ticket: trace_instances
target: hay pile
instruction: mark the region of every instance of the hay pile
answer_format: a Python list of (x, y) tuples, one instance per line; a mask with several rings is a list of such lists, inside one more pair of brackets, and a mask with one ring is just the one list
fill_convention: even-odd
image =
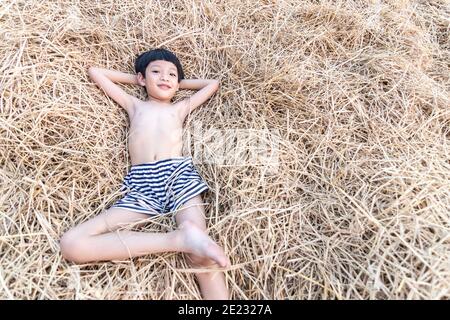
[[(442, 299), (450, 297), (450, 261), (449, 214), (450, 210), (449, 97), (449, 1), (225, 1), (84, 1), (8, 1), (3, 1), (0, 13), (0, 92), (0, 241), (0, 299), (170, 299), (201, 298), (192, 274), (179, 254), (167, 253), (120, 261), (77, 266), (62, 259), (58, 243), (61, 233), (109, 208), (118, 198), (118, 189), (130, 165), (127, 150), (128, 119), (126, 113), (89, 80), (86, 69), (91, 65), (132, 73), (136, 54), (161, 45), (175, 52), (182, 61), (187, 78), (219, 78), (222, 88), (206, 105), (193, 112), (185, 133), (212, 154), (220, 147), (207, 134), (193, 135), (194, 124), (216, 130), (267, 130), (279, 139), (275, 149), (279, 168), (270, 172), (262, 165), (227, 165), (227, 152), (224, 164), (201, 162), (196, 166), (211, 188), (205, 195), (208, 224), (212, 236), (224, 247), (234, 266), (226, 275), (234, 299)], [(164, 232), (176, 227), (172, 219), (160, 218), (138, 230)], [(144, 89), (127, 85), (122, 88), (144, 100)], [(252, 146), (252, 138), (234, 148), (239, 153)], [(192, 93), (181, 89), (175, 100)]]

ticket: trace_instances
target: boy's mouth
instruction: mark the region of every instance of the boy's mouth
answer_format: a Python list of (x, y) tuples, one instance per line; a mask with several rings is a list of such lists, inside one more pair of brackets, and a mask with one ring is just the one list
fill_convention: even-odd
[(157, 86), (160, 87), (162, 89), (167, 90), (171, 88), (171, 87), (167, 85), (162, 84)]

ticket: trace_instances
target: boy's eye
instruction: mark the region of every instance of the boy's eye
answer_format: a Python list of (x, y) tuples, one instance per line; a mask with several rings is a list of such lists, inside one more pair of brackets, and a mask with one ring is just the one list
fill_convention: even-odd
[[(158, 73), (160, 71), (155, 70), (151, 71), (154, 73)], [(172, 73), (171, 76), (175, 76), (177, 75)]]

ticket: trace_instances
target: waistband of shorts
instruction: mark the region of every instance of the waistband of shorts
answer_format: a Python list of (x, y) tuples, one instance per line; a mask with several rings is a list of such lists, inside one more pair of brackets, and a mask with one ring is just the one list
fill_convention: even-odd
[(192, 160), (192, 156), (181, 156), (179, 157), (175, 157), (164, 159), (159, 160), (151, 162), (149, 162), (133, 165), (131, 166), (130, 170), (142, 169), (151, 168), (158, 168), (164, 166), (168, 166), (168, 165), (180, 163), (188, 160)]

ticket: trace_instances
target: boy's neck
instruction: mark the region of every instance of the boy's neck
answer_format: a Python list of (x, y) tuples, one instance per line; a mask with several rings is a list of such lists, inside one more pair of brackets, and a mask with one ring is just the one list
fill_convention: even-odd
[(171, 100), (162, 100), (151, 97), (149, 97), (147, 101), (150, 102), (155, 102), (159, 104), (167, 104), (167, 105), (171, 104)]

